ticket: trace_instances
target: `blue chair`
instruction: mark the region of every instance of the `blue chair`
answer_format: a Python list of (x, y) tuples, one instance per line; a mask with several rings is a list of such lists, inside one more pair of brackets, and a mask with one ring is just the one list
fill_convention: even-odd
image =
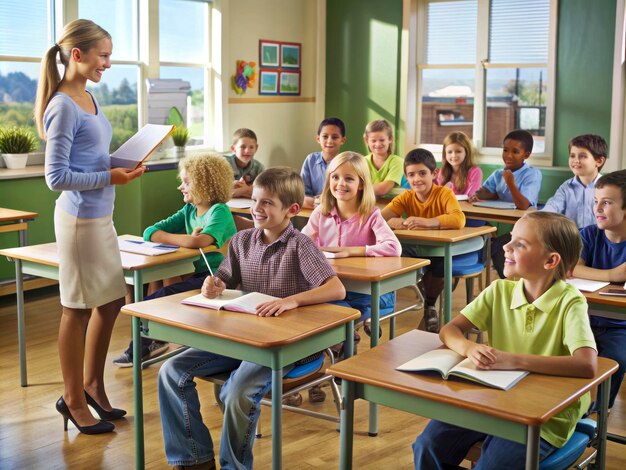
[[(586, 449), (594, 444), (597, 423), (590, 419), (586, 418), (580, 420), (577, 424), (574, 432), (564, 446), (558, 449), (540, 463), (539, 470), (565, 470), (569, 468), (582, 456)], [(479, 459), (482, 441), (472, 447), (465, 458), (473, 464)], [(573, 468), (578, 469), (585, 468), (595, 457), (596, 453), (595, 451)]]

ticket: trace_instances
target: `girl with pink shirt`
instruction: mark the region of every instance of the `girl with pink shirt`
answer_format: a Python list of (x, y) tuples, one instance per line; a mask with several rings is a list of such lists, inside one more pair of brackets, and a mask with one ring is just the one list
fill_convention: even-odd
[[(386, 223), (377, 207), (367, 163), (364, 156), (354, 152), (342, 152), (329, 163), (320, 205), (314, 210), (302, 232), (311, 238), (327, 256), (335, 258), (373, 256), (400, 256), (402, 251), (400, 243), (391, 229)], [(371, 315), (371, 295), (347, 292), (345, 303), (361, 311), (362, 319), (365, 323), (364, 331), (369, 334), (369, 319)], [(388, 310), (395, 306), (395, 292), (382, 295), (380, 301), (380, 311)]]
[(457, 195), (463, 195), (472, 196), (481, 187), (482, 181), (482, 172), (480, 168), (474, 164), (474, 153), (472, 143), (469, 137), (464, 132), (451, 132), (444, 140), (443, 144), (442, 167), (437, 177), (436, 183), (441, 186), (448, 186)]

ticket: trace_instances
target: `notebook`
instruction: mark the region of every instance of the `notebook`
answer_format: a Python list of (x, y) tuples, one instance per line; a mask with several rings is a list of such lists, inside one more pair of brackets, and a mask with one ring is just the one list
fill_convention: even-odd
[(516, 209), (516, 203), (497, 200), (487, 200), (485, 201), (478, 201), (473, 203), (474, 206), (481, 207), (506, 210)]
[(175, 125), (165, 125), (147, 124), (123, 144), (111, 155), (111, 168), (119, 167), (131, 169), (137, 169), (152, 153), (175, 129)]
[(568, 278), (566, 282), (576, 287), (579, 291), (584, 292), (594, 292), (610, 284), (609, 282), (597, 281), (578, 278)]
[(397, 367), (397, 370), (412, 372), (424, 372), (431, 371), (438, 372), (445, 381), (452, 376), (472, 381), (490, 387), (502, 390), (508, 390), (529, 373), (528, 371), (508, 370), (485, 370), (477, 369), (470, 359), (463, 356), (449, 349), (436, 349), (421, 355)]
[(256, 307), (260, 304), (278, 299), (275, 297), (257, 292), (245, 293), (241, 290), (225, 289), (220, 296), (213, 299), (206, 298), (201, 293), (184, 299), (180, 303), (219, 310), (220, 309), (245, 313), (256, 314)]
[(156, 256), (177, 251), (180, 247), (173, 245), (169, 245), (146, 241), (134, 240), (120, 240), (118, 242), (120, 251), (128, 252), (152, 256)]

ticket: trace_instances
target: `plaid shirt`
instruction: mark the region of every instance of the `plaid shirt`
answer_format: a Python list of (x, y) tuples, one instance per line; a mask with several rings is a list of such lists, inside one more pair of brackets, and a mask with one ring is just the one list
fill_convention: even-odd
[(302, 234), (290, 224), (273, 244), (266, 245), (262, 240), (262, 229), (251, 229), (240, 231), (231, 238), (227, 256), (214, 275), (224, 282), (227, 288), (240, 288), (245, 291), (262, 293), (283, 298), (316, 288), (335, 275), (334, 270), (309, 237)]

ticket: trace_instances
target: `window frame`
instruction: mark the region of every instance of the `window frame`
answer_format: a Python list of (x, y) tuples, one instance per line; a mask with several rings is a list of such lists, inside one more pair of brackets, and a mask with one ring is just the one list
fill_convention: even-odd
[(422, 119), (422, 71), (430, 69), (474, 69), (473, 143), (476, 150), (477, 162), (481, 164), (501, 164), (501, 148), (483, 146), (486, 124), (485, 120), (486, 108), (486, 74), (488, 69), (503, 68), (527, 68), (542, 67), (547, 69), (548, 77), (546, 81), (547, 91), (546, 105), (545, 146), (544, 153), (532, 153), (531, 160), (536, 166), (547, 167), (553, 164), (556, 67), (556, 59), (558, 0), (550, 0), (550, 11), (548, 41), (548, 62), (544, 64), (518, 64), (512, 63), (500, 64), (490, 63), (487, 59), (489, 51), (489, 40), (490, 0), (477, 0), (477, 17), (476, 62), (472, 64), (426, 64), (428, 8), (429, 3), (455, 0), (405, 0), (405, 10), (408, 14), (408, 20), (405, 24), (409, 30), (409, 50), (407, 90), (414, 89), (414, 93), (407, 93), (406, 121), (407, 125), (407, 146), (411, 147), (420, 146), (433, 152), (438, 160), (441, 158), (443, 144), (423, 143), (420, 138)]
[[(115, 60), (115, 53), (111, 61), (112, 66), (119, 65), (132, 65), (137, 67), (137, 85), (138, 129), (147, 124), (148, 107), (146, 82), (147, 78), (160, 78), (160, 66), (185, 66), (202, 67), (204, 71), (204, 144), (190, 147), (196, 149), (214, 149), (222, 142), (222, 130), (216, 128), (215, 124), (222, 124), (220, 100), (215, 98), (222, 93), (220, 55), (222, 24), (215, 21), (221, 21), (221, 0), (203, 1), (206, 5), (205, 13), (208, 55), (205, 63), (160, 62), (159, 53), (159, 1), (132, 0), (137, 13), (138, 56), (137, 60)], [(72, 20), (79, 18), (78, 11), (79, 0), (48, 0), (49, 14), (47, 21), (49, 29), (49, 42), (50, 48), (65, 25)], [(0, 62), (11, 63), (40, 63), (42, 57), (14, 56), (0, 55)], [(33, 153), (43, 160), (43, 148), (41, 152)]]

